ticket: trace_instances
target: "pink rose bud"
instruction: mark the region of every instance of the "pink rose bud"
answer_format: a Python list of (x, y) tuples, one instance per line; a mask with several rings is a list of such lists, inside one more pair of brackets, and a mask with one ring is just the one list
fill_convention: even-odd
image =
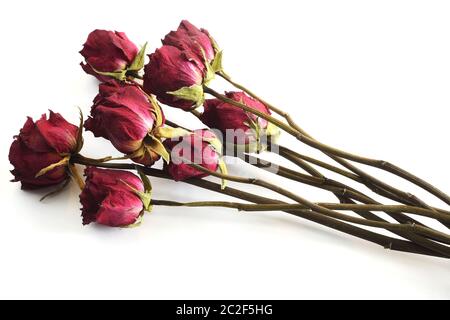
[(221, 154), (222, 150), (217, 149), (222, 147), (216, 136), (212, 131), (204, 129), (202, 130), (196, 130), (190, 135), (182, 137), (181, 140), (166, 140), (164, 144), (168, 150), (171, 150), (171, 161), (167, 164), (165, 164), (164, 170), (176, 181), (182, 181), (191, 178), (200, 178), (208, 176), (208, 174), (190, 166), (189, 163), (194, 163), (212, 171), (216, 171), (221, 165)]
[[(185, 110), (189, 110), (195, 107), (198, 99), (203, 100), (203, 90), (202, 85), (206, 70), (203, 64), (199, 63), (195, 56), (190, 52), (181, 50), (175, 47), (165, 45), (149, 56), (151, 61), (145, 66), (144, 83), (144, 89), (147, 93), (156, 95), (159, 101), (170, 106)], [(184, 88), (191, 88), (189, 100), (176, 95), (173, 93)]]
[(144, 212), (144, 204), (138, 193), (144, 193), (144, 184), (137, 176), (127, 171), (99, 169), (94, 167), (89, 167), (85, 169), (86, 183), (85, 187), (80, 195), (80, 199), (82, 206), (82, 212), (83, 224), (86, 225), (94, 222), (100, 224), (113, 227), (126, 227), (138, 223)]
[(189, 51), (195, 54), (198, 60), (203, 63), (205, 57), (208, 62), (212, 62), (215, 57), (215, 46), (214, 42), (207, 31), (203, 29), (199, 29), (186, 20), (183, 20), (176, 31), (172, 31), (168, 34), (165, 37), (162, 41), (163, 44), (173, 46), (183, 51)]
[(96, 77), (101, 81), (105, 81), (111, 77), (119, 78), (123, 78), (127, 70), (133, 63), (138, 56), (139, 50), (135, 44), (129, 40), (125, 33), (122, 32), (101, 30), (95, 30), (90, 33), (80, 53), (85, 59), (85, 63), (81, 63), (83, 70), (87, 73)]
[[(210, 99), (205, 101), (204, 106), (204, 111), (201, 117), (201, 121), (210, 128), (219, 130), (224, 136), (225, 141), (240, 145), (245, 145), (252, 144), (258, 141), (262, 135), (273, 136), (278, 134), (278, 130), (264, 119), (217, 99)], [(271, 114), (269, 109), (261, 102), (248, 96), (242, 92), (229, 92), (225, 95), (234, 101), (242, 103), (249, 107), (269, 115)]]
[(22, 189), (35, 189), (47, 187), (59, 184), (68, 178), (66, 166), (70, 155), (79, 151), (81, 142), (77, 143), (78, 133), (78, 127), (66, 121), (60, 114), (50, 111), (49, 120), (46, 115), (42, 115), (41, 119), (35, 122), (29, 117), (17, 137), (16, 135), (9, 152), (9, 161), (15, 167), (11, 172), (15, 178), (13, 181), (20, 181), (22, 185)]
[(165, 120), (162, 111), (155, 101), (141, 90), (139, 86), (112, 80), (99, 86), (99, 93), (95, 99), (92, 107), (90, 116), (85, 123), (85, 128), (89, 131), (93, 132), (96, 137), (102, 137), (110, 141), (117, 150), (129, 156), (136, 162), (149, 166), (160, 158), (162, 145), (159, 139), (153, 134), (159, 127), (163, 125)]

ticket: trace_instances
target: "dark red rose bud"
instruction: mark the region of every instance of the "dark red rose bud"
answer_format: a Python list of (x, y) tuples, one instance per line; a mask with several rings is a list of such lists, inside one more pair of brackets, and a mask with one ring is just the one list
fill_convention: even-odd
[(204, 130), (196, 130), (191, 134), (183, 137), (179, 140), (166, 140), (164, 143), (167, 149), (171, 151), (171, 161), (163, 167), (167, 173), (176, 181), (182, 181), (191, 178), (199, 178), (208, 176), (208, 174), (190, 166), (189, 163), (195, 163), (211, 171), (215, 171), (219, 169), (226, 174), (226, 168), (222, 161), (221, 154), (221, 144), (216, 135), (210, 130), (202, 129)]
[(144, 212), (144, 204), (138, 194), (145, 192), (143, 182), (135, 175), (127, 171), (99, 169), (93, 167), (89, 167), (85, 169), (86, 183), (85, 187), (80, 195), (80, 199), (82, 206), (82, 212), (83, 224), (86, 225), (94, 222), (100, 224), (113, 227), (125, 227), (138, 223)]
[[(256, 142), (260, 139), (262, 135), (273, 136), (277, 135), (279, 131), (271, 124), (265, 120), (225, 102), (218, 99), (210, 99), (205, 101), (204, 106), (204, 111), (201, 117), (201, 121), (209, 127), (221, 131), (227, 142), (232, 141), (236, 144), (245, 145), (251, 144)], [(264, 113), (270, 116), (270, 110), (261, 102), (248, 96), (242, 92), (229, 92), (225, 95), (232, 100), (245, 104), (247, 106)]]
[(142, 91), (139, 86), (120, 82), (113, 80), (99, 85), (99, 93), (95, 99), (92, 107), (90, 116), (85, 123), (85, 128), (93, 133), (97, 137), (102, 137), (110, 141), (117, 150), (131, 157), (134, 161), (149, 166), (159, 159), (160, 155), (165, 151), (160, 140), (156, 137), (158, 129), (163, 125), (165, 120), (159, 105), (149, 96)]
[[(202, 85), (206, 70), (203, 64), (199, 63), (195, 56), (191, 52), (184, 51), (172, 46), (163, 46), (155, 52), (150, 55), (150, 62), (145, 66), (144, 83), (144, 89), (147, 93), (156, 95), (159, 101), (170, 106), (186, 110), (190, 110), (197, 104), (203, 102), (203, 90)], [(182, 95), (178, 96), (173, 93), (183, 88), (190, 88), (192, 92), (186, 93), (190, 94), (183, 99)]]
[(96, 77), (101, 81), (105, 81), (111, 77), (119, 78), (117, 79), (123, 78), (127, 70), (133, 63), (138, 56), (139, 50), (135, 44), (129, 40), (125, 33), (122, 32), (101, 30), (95, 30), (90, 33), (80, 53), (85, 59), (86, 64), (80, 63), (85, 72)]
[(186, 20), (183, 20), (176, 31), (172, 31), (168, 34), (165, 37), (162, 41), (163, 44), (173, 46), (183, 51), (189, 51), (195, 54), (198, 60), (203, 62), (206, 57), (207, 62), (211, 62), (214, 60), (216, 52), (215, 53), (214, 42), (207, 31), (203, 29), (199, 29)]
[(164, 37), (162, 47), (150, 56), (150, 62), (145, 66), (144, 84), (144, 88), (146, 92), (156, 95), (161, 102), (170, 106), (182, 109), (187, 111), (194, 108), (202, 105), (204, 101), (204, 96), (203, 85), (208, 85), (214, 78), (216, 73), (222, 72), (222, 51), (220, 51), (216, 43), (206, 30), (199, 29), (187, 21), (182, 21), (177, 30), (171, 32)]
[[(9, 154), (9, 159), (14, 168), (11, 172), (15, 178), (13, 181), (20, 181), (22, 185), (22, 189), (33, 189), (42, 188), (59, 184), (68, 178), (66, 167), (70, 154), (77, 152), (79, 148), (77, 140), (78, 132), (78, 127), (67, 122), (60, 114), (50, 111), (49, 119), (45, 114), (36, 123), (29, 117), (19, 134), (12, 143)], [(53, 169), (41, 171), (55, 164)]]

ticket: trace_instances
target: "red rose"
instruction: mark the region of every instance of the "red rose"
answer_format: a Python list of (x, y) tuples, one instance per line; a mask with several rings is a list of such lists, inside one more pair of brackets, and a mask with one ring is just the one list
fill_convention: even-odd
[(173, 94), (172, 93), (183, 88), (196, 88), (198, 92), (198, 99), (203, 99), (203, 90), (202, 85), (206, 70), (203, 64), (199, 62), (197, 58), (191, 53), (187, 51), (183, 51), (175, 47), (165, 45), (149, 56), (151, 61), (145, 66), (144, 83), (144, 89), (147, 93), (156, 95), (159, 101), (170, 106), (186, 110), (192, 109), (197, 103), (196, 99), (184, 99)]
[(115, 73), (120, 74), (125, 71), (134, 61), (138, 54), (139, 50), (135, 44), (129, 40), (125, 33), (122, 32), (101, 30), (95, 30), (90, 33), (80, 53), (85, 59), (86, 63), (81, 63), (83, 70), (87, 73), (97, 77), (101, 82), (111, 78), (105, 74), (103, 75), (97, 72), (106, 73)]
[(144, 192), (144, 186), (141, 180), (135, 175), (127, 171), (99, 169), (93, 167), (89, 167), (85, 169), (86, 183), (85, 187), (80, 195), (80, 199), (82, 206), (82, 216), (84, 226), (93, 222), (104, 225), (114, 227), (125, 227), (134, 224), (139, 221), (144, 212), (144, 205), (137, 192)]
[(217, 45), (206, 30), (199, 29), (186, 20), (183, 20), (176, 31), (169, 32), (162, 41), (163, 46), (150, 56), (150, 62), (145, 66), (144, 83), (144, 89), (147, 93), (156, 95), (161, 102), (170, 106), (182, 109), (187, 111), (193, 108), (201, 106), (204, 101), (204, 95), (203, 86), (208, 84), (214, 79), (215, 74), (222, 71), (222, 52), (218, 49)]
[(167, 149), (171, 151), (171, 161), (163, 167), (167, 173), (176, 181), (182, 181), (191, 178), (200, 178), (208, 176), (208, 174), (200, 171), (189, 165), (189, 161), (202, 166), (207, 169), (215, 172), (219, 167), (221, 159), (221, 150), (216, 150), (217, 146), (213, 141), (217, 141), (216, 135), (211, 131), (204, 129), (202, 130), (196, 130), (190, 135), (182, 137), (181, 140), (166, 140), (164, 143)]
[(94, 104), (91, 109), (90, 117), (85, 121), (85, 128), (93, 133), (97, 137), (102, 137), (110, 141), (116, 149), (123, 153), (132, 157), (134, 161), (150, 166), (159, 159), (159, 155), (154, 149), (155, 138), (151, 133), (165, 122), (162, 111), (156, 103), (152, 103), (150, 99), (137, 85), (127, 84), (112, 80), (99, 86), (99, 93), (94, 100)]
[(186, 20), (183, 20), (176, 31), (172, 31), (168, 34), (165, 37), (162, 41), (163, 44), (173, 46), (183, 51), (189, 51), (195, 54), (198, 60), (203, 63), (205, 57), (209, 63), (214, 60), (216, 52), (215, 51), (213, 42), (208, 32), (203, 29), (199, 29)]
[(45, 114), (36, 123), (29, 117), (10, 147), (9, 159), (14, 168), (11, 172), (15, 177), (14, 181), (20, 181), (22, 185), (22, 189), (36, 189), (56, 185), (68, 178), (66, 167), (65, 165), (57, 166), (53, 169), (38, 177), (35, 176), (43, 169), (67, 159), (68, 155), (76, 152), (79, 148), (77, 141), (78, 128), (65, 120), (60, 114), (51, 112), (48, 120)]
[[(230, 138), (230, 134), (234, 132), (233, 142), (237, 144), (242, 144), (246, 145), (254, 142), (258, 139), (257, 134), (265, 132), (270, 135), (274, 134), (273, 126), (265, 120), (225, 102), (218, 99), (210, 99), (205, 101), (204, 106), (204, 111), (201, 117), (202, 122), (209, 127), (221, 131), (228, 143)], [(233, 100), (244, 104), (254, 109), (264, 113), (270, 115), (270, 110), (261, 102), (248, 96), (242, 92), (228, 92), (225, 96)]]

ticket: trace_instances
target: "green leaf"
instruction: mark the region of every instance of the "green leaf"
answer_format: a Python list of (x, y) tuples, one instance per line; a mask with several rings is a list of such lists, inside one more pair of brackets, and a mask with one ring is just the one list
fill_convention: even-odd
[(180, 137), (191, 135), (192, 133), (186, 130), (181, 128), (161, 127), (157, 127), (157, 128), (153, 130), (153, 132), (157, 137), (162, 138), (170, 139)]
[(222, 61), (223, 55), (223, 51), (218, 51), (216, 54), (211, 66), (212, 69), (214, 73), (222, 72), (223, 70)]
[(149, 140), (151, 141), (146, 141), (145, 143), (147, 148), (159, 155), (168, 163), (170, 162), (170, 155), (164, 146), (161, 140), (157, 138), (150, 134), (148, 134)]
[(138, 53), (134, 60), (128, 69), (130, 71), (137, 71), (141, 70), (144, 66), (145, 62), (145, 58), (146, 48), (148, 43), (147, 41)]
[(166, 93), (174, 96), (180, 99), (187, 100), (195, 102), (197, 107), (202, 105), (205, 99), (204, 95), (203, 86), (201, 85), (197, 85), (197, 84), (190, 87), (184, 87), (172, 92), (168, 92)]

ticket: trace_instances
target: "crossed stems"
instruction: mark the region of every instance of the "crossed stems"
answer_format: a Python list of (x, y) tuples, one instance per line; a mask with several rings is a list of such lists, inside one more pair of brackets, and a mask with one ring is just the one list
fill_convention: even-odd
[[(404, 206), (377, 206), (330, 204), (321, 204), (313, 203), (279, 187), (262, 180), (231, 176), (211, 171), (197, 164), (189, 163), (195, 168), (218, 178), (240, 183), (251, 184), (263, 187), (295, 200), (299, 204), (289, 204), (258, 196), (228, 187), (222, 191), (220, 185), (201, 179), (192, 179), (185, 182), (210, 190), (219, 192), (258, 204), (254, 205), (229, 202), (195, 202), (183, 204), (177, 202), (154, 200), (154, 204), (166, 205), (205, 206), (216, 206), (221, 205), (247, 211), (265, 211), (282, 210), (294, 215), (313, 221), (383, 246), (390, 249), (450, 258), (450, 248), (428, 239), (424, 235), (439, 239), (444, 243), (450, 240), (448, 235), (422, 226), (411, 224), (391, 224), (352, 217), (335, 211), (330, 208), (340, 208), (338, 210), (354, 210), (358, 206), (359, 210), (384, 210), (392, 212), (405, 211), (417, 214), (432, 214), (433, 210)], [(71, 163), (107, 168), (131, 170), (138, 168), (148, 175), (171, 179), (161, 170), (131, 164), (113, 163), (106, 163), (84, 157), (80, 155), (76, 155), (71, 158)], [(397, 239), (375, 233), (343, 222), (336, 219), (358, 224), (400, 232), (412, 242)]]
[[(403, 170), (384, 161), (371, 159), (358, 156), (327, 146), (317, 141), (305, 132), (291, 119), (289, 115), (269, 104), (242, 86), (231, 81), (229, 77), (222, 73), (220, 75), (233, 84), (255, 98), (260, 100), (272, 110), (285, 118), (289, 125), (274, 118), (228, 98), (207, 87), (204, 88), (205, 93), (209, 93), (219, 99), (269, 121), (308, 145), (320, 150), (333, 159), (357, 175), (354, 175), (341, 169), (328, 165), (323, 166), (348, 177), (353, 177), (355, 181), (362, 182), (374, 191), (403, 203), (422, 206), (426, 211), (415, 210), (420, 208), (408, 206), (385, 206), (374, 203), (372, 199), (366, 198), (369, 204), (363, 205), (353, 203), (351, 199), (344, 194), (340, 195), (334, 192), (343, 203), (337, 210), (353, 210), (367, 219), (356, 218), (342, 214), (331, 209), (331, 204), (314, 204), (298, 196), (262, 180), (237, 177), (215, 173), (194, 164), (190, 164), (202, 171), (219, 178), (237, 182), (258, 185), (279, 193), (296, 201), (303, 207), (282, 207), (293, 205), (286, 204), (272, 205), (272, 207), (261, 207), (235, 203), (221, 203), (222, 205), (243, 210), (261, 211), (285, 209), (296, 215), (310, 213), (326, 215), (330, 217), (358, 224), (380, 228), (384, 228), (402, 236), (423, 247), (419, 250), (414, 246), (405, 248), (405, 242), (391, 241), (387, 247), (392, 248), (397, 246), (399, 250), (450, 257), (449, 248), (440, 244), (423, 237), (423, 236), (445, 243), (449, 243), (449, 235), (429, 228), (402, 214), (411, 208), (415, 208), (413, 213), (434, 217), (448, 224), (448, 216), (443, 214), (443, 210), (432, 208), (416, 197), (389, 186), (350, 164), (345, 159), (373, 166), (391, 172), (412, 182), (433, 194), (445, 202), (450, 204), (450, 198), (442, 192), (424, 181)], [(372, 233), (360, 228), (355, 229), (350, 225), (345, 225), (345, 229), (351, 226), (352, 234), (373, 242), (380, 244), (379, 235)], [(305, 166), (305, 162), (294, 154), (295, 162), (314, 177), (329, 180), (325, 178), (316, 170), (309, 165)], [(392, 224), (383, 220), (369, 211), (383, 211), (394, 215), (401, 224)], [(182, 204), (188, 206), (204, 206), (209, 205), (218, 206), (220, 202), (202, 202), (198, 203)], [(261, 202), (264, 198), (253, 195), (247, 193), (246, 200), (256, 197)], [(165, 201), (166, 205), (182, 205), (181, 203)], [(298, 173), (291, 174), (291, 178), (298, 179)], [(342, 224), (338, 229), (335, 224), (331, 223), (334, 228), (342, 231)], [(358, 192), (348, 189), (355, 195), (362, 196)], [(383, 238), (383, 243), (387, 240), (393, 240), (393, 238)], [(135, 165), (131, 166), (125, 169), (133, 169)], [(97, 163), (92, 165), (103, 166)], [(290, 156), (286, 152), (285, 157)], [(333, 208), (340, 205), (335, 204)], [(407, 241), (408, 246), (412, 244)], [(110, 166), (116, 164), (106, 164)], [(331, 221), (326, 221), (325, 225)]]
[[(326, 177), (307, 163), (304, 159), (335, 172), (340, 172), (344, 175), (356, 181), (361, 181), (359, 176), (312, 158), (298, 154), (284, 147), (279, 147), (280, 155), (292, 162), (311, 174), (311, 176), (306, 175), (301, 173), (276, 164), (278, 170), (275, 174), (289, 179), (319, 188), (333, 192), (341, 202), (348, 202), (354, 200), (361, 202), (365, 204), (380, 205), (380, 203), (371, 198), (359, 191), (349, 186)], [(272, 168), (276, 165), (266, 160), (262, 160), (249, 154), (241, 153), (236, 148), (232, 153), (233, 156), (237, 156), (246, 162), (256, 167), (270, 171), (269, 168)], [(444, 225), (448, 225), (448, 219), (450, 212), (441, 209), (429, 207), (427, 211), (430, 217), (441, 221)], [(393, 216), (391, 211), (387, 213), (401, 223), (407, 223), (421, 225), (421, 223), (405, 215), (398, 211)], [(366, 218), (374, 220), (384, 221), (376, 215), (370, 214), (362, 214)], [(181, 126), (167, 119), (166, 124), (177, 128), (181, 128)], [(198, 117), (201, 115), (197, 112), (191, 112)], [(191, 131), (188, 129), (183, 127), (184, 130)], [(269, 151), (271, 149), (269, 143)]]
[[(286, 168), (280, 166), (277, 174), (284, 177), (320, 188), (331, 191), (343, 202), (351, 204), (356, 204), (351, 200), (354, 199), (364, 203), (380, 205), (379, 203), (354, 189), (338, 182), (326, 178), (313, 168), (306, 163), (302, 166), (315, 177), (310, 177)], [(399, 222), (416, 226), (426, 227), (409, 216), (403, 215), (399, 209), (397, 212), (384, 211)], [(428, 247), (435, 247), (434, 244), (406, 233), (402, 230), (395, 230), (395, 228), (386, 228), (390, 231), (404, 238), (417, 242)], [(378, 222), (390, 223), (369, 211), (363, 211), (357, 210), (357, 206), (353, 206), (355, 212), (364, 218)], [(448, 224), (447, 219), (449, 212), (432, 208), (429, 212), (432, 217), (438, 219)], [(246, 155), (242, 158), (249, 163), (266, 170), (267, 166), (262, 165), (258, 158), (254, 158), (250, 155)], [(431, 234), (427, 234), (427, 238), (449, 244), (449, 241), (441, 236), (436, 236)], [(181, 127), (175, 123), (168, 120), (167, 124), (174, 127)], [(436, 215), (430, 213), (440, 210), (440, 214)], [(199, 114), (194, 113), (194, 115), (199, 116)], [(445, 252), (448, 249), (444, 248)], [(273, 165), (269, 163), (270, 167)], [(291, 199), (296, 199), (291, 197)]]
[(254, 98), (259, 100), (267, 106), (271, 110), (285, 118), (288, 124), (273, 117), (231, 99), (219, 93), (208, 87), (204, 86), (204, 92), (243, 110), (254, 114), (272, 123), (307, 145), (321, 151), (334, 160), (359, 176), (365, 185), (375, 192), (385, 196), (400, 199), (409, 204), (425, 207), (428, 206), (424, 202), (412, 195), (395, 188), (377, 179), (351, 164), (344, 159), (378, 168), (389, 172), (409, 181), (436, 196), (447, 204), (450, 204), (450, 197), (429, 183), (398, 167), (390, 163), (383, 160), (377, 160), (359, 156), (331, 147), (316, 140), (295, 123), (291, 117), (285, 112), (266, 102), (251, 91), (243, 86), (233, 81), (228, 75), (223, 72), (219, 72), (218, 74), (237, 88), (242, 90)]

